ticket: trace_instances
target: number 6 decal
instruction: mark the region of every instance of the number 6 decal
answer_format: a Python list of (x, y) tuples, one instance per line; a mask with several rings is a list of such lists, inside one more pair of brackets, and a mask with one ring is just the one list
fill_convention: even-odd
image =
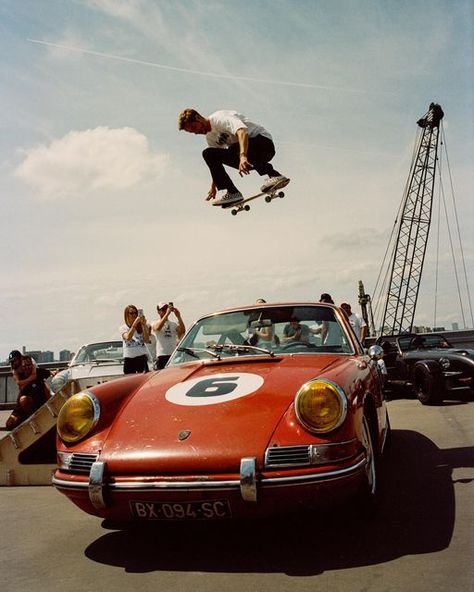
[(166, 399), (170, 402), (180, 405), (191, 406), (196, 406), (209, 405), (223, 403), (246, 396), (253, 393), (260, 388), (264, 381), (262, 377), (258, 375), (249, 373), (233, 373), (231, 374), (218, 374), (206, 377), (193, 379), (175, 385), (168, 390), (166, 394)]

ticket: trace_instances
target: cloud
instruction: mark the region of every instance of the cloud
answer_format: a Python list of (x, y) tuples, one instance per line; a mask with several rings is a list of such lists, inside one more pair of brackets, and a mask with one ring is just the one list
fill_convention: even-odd
[(126, 190), (162, 175), (168, 164), (168, 155), (151, 151), (147, 138), (136, 130), (128, 127), (113, 129), (106, 127), (98, 127), (82, 131), (71, 131), (61, 139), (26, 150), (26, 156), (14, 172), (16, 176), (34, 188), (40, 198), (48, 200), (66, 198), (109, 190)]

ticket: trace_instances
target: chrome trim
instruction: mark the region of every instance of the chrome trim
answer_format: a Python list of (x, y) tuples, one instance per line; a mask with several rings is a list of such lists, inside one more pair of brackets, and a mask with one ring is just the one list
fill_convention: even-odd
[(93, 463), (97, 461), (98, 454), (72, 453), (67, 470), (74, 473), (82, 473), (89, 474)]
[(89, 482), (87, 481), (78, 482), (63, 480), (65, 479), (58, 479), (53, 475), (51, 482), (53, 486), (57, 487), (59, 489), (69, 489), (74, 490), (89, 489)]
[(98, 509), (102, 509), (106, 507), (106, 504), (104, 498), (104, 484), (105, 462), (97, 461), (92, 464), (90, 472), (88, 491), (89, 491), (89, 498), (93, 506)]
[(240, 489), (242, 497), (244, 501), (257, 502), (256, 466), (256, 457), (241, 458), (240, 471)]
[(269, 468), (278, 467), (309, 466), (311, 465), (311, 454), (310, 449), (311, 445), (295, 445), (291, 446), (273, 446), (266, 449), (264, 457), (264, 466)]
[[(118, 483), (113, 480), (107, 484), (106, 489), (114, 492), (136, 491), (173, 490), (189, 491), (206, 490), (229, 490), (240, 489), (241, 485), (240, 480), (217, 481), (162, 481), (153, 483), (145, 482), (122, 482)], [(293, 476), (263, 478), (259, 480), (260, 487), (266, 488), (304, 484), (308, 484), (341, 479), (363, 470), (368, 460), (364, 457), (355, 464), (345, 468), (321, 473), (315, 473)], [(57, 478), (53, 476), (52, 482), (54, 486), (60, 489), (86, 489), (90, 486), (88, 482), (72, 482)]]
[(266, 449), (264, 457), (264, 464), (265, 468), (288, 468), (295, 467), (312, 466), (337, 462), (348, 460), (353, 456), (353, 452), (336, 458), (328, 458), (326, 452), (337, 447), (341, 447), (352, 444), (355, 439), (338, 442), (302, 445), (282, 446), (273, 446)]

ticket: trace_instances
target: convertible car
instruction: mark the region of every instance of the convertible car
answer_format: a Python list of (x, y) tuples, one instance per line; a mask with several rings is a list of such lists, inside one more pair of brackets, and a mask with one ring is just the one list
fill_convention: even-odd
[(405, 334), (397, 336), (381, 337), (376, 341), (382, 345), (385, 353), (384, 358), (388, 373), (386, 387), (395, 393), (402, 390), (414, 393), (420, 402), (424, 405), (434, 405), (441, 404), (444, 398), (456, 398), (471, 391), (474, 386), (474, 350), (460, 347), (454, 347), (442, 334)]
[(375, 345), (365, 354), (341, 310), (326, 304), (261, 304), (216, 313), (199, 319), (183, 338), (163, 371), (126, 377), (85, 390), (68, 399), (58, 417), (57, 457), (58, 467), (53, 477), (54, 486), (85, 512), (114, 521), (207, 520), (260, 515), (312, 508), (350, 496), (364, 504), (373, 500), (378, 492), (377, 470), (391, 430), (376, 361), (383, 351)]
[(123, 376), (123, 360), (122, 341), (108, 341), (87, 344), (80, 347), (78, 351), (69, 363), (67, 368), (57, 373), (51, 380), (51, 391), (57, 392), (70, 382), (71, 392), (77, 392), (107, 381)]

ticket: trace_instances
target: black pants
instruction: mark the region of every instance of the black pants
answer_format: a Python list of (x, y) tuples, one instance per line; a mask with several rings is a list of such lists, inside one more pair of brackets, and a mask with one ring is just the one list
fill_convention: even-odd
[[(236, 188), (229, 176), (225, 170), (224, 165), (237, 169), (239, 168), (240, 158), (240, 146), (238, 142), (227, 148), (206, 148), (203, 152), (203, 157), (210, 170), (213, 181), (219, 191), (225, 189), (231, 192), (237, 192)], [(281, 175), (269, 162), (275, 156), (275, 148), (272, 140), (261, 135), (249, 138), (247, 160), (260, 175), (268, 175), (273, 177)]]
[(129, 357), (124, 358), (124, 363), (123, 368), (124, 374), (145, 373), (149, 371), (147, 359), (146, 355), (136, 357), (132, 358), (127, 358)]
[(169, 355), (161, 355), (156, 358), (154, 365), (155, 370), (159, 370), (164, 368), (171, 356)]

